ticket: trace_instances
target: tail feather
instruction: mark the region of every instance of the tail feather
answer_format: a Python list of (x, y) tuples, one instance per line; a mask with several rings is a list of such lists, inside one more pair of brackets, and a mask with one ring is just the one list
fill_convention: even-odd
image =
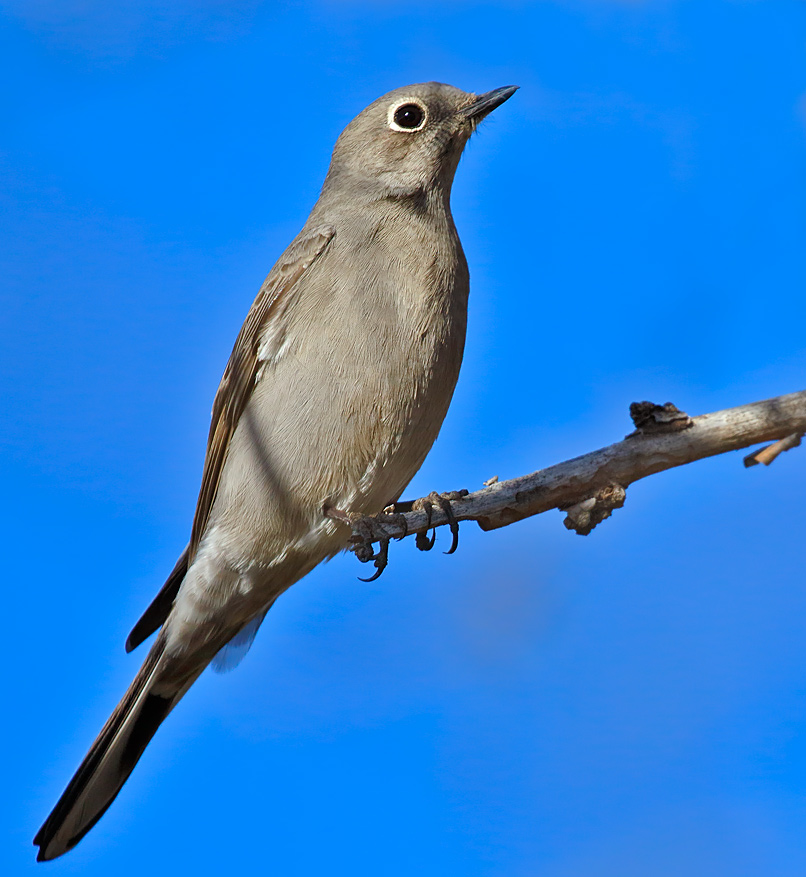
[(159, 726), (190, 685), (191, 680), (172, 696), (164, 696), (152, 692), (164, 646), (158, 639), (131, 685), (103, 728), (59, 800), (35, 837), (34, 844), (40, 847), (36, 861), (45, 861), (58, 857), (75, 846), (96, 823), (114, 800)]

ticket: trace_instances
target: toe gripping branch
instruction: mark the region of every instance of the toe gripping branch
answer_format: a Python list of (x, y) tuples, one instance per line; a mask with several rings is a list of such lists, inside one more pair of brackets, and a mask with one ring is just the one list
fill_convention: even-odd
[(422, 551), (430, 551), (434, 546), (436, 539), (436, 528), (432, 528), (432, 533), (429, 538), (427, 531), (431, 526), (433, 510), (435, 505), (444, 513), (452, 535), (451, 547), (444, 553), (449, 555), (455, 552), (458, 547), (459, 539), (459, 525), (451, 506), (451, 501), (460, 499), (468, 495), (469, 491), (465, 489), (443, 493), (432, 492), (426, 497), (416, 500), (412, 504), (412, 511), (425, 511), (427, 520), (425, 531), (417, 533), (415, 541), (416, 547)]
[[(375, 573), (368, 578), (358, 577), (360, 581), (371, 582), (379, 578), (388, 564), (388, 551), (391, 538), (383, 523), (400, 526), (403, 534), (396, 538), (401, 539), (408, 535), (408, 523), (404, 515), (393, 510), (383, 512), (376, 516), (356, 516), (351, 523), (353, 532), (350, 539), (352, 550), (358, 559), (363, 563), (374, 561)], [(373, 549), (373, 542), (378, 542), (379, 547), (377, 553)]]
[[(370, 582), (378, 579), (388, 564), (388, 549), (392, 537), (384, 525), (391, 526), (403, 532), (395, 538), (399, 540), (409, 535), (409, 524), (404, 511), (425, 512), (427, 526), (416, 534), (415, 546), (422, 551), (430, 551), (434, 546), (436, 539), (436, 528), (432, 526), (432, 514), (435, 506), (444, 514), (452, 535), (451, 545), (446, 554), (453, 554), (459, 545), (459, 525), (450, 502), (466, 497), (470, 491), (464, 489), (443, 493), (432, 492), (426, 497), (410, 502), (398, 502), (377, 516), (354, 515), (349, 522), (353, 531), (350, 541), (354, 553), (362, 563), (373, 561), (376, 571), (372, 576), (361, 581)], [(377, 553), (372, 548), (374, 542), (379, 543)], [(429, 538), (428, 529), (433, 532)]]

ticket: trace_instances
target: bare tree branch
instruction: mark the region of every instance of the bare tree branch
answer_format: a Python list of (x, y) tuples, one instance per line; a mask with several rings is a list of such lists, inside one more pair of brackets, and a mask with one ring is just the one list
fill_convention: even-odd
[[(798, 445), (806, 430), (806, 391), (795, 393), (691, 418), (670, 403), (661, 406), (646, 402), (632, 404), (630, 411), (637, 429), (622, 441), (531, 474), (504, 481), (490, 480), (482, 490), (462, 496), (455, 492), (418, 500), (407, 513), (385, 513), (373, 518), (357, 518), (353, 523), (352, 549), (363, 562), (374, 560), (379, 575), (385, 565), (389, 540), (427, 532), (430, 528), (465, 520), (476, 520), (483, 530), (492, 530), (555, 508), (566, 511), (565, 525), (584, 536), (624, 502), (628, 485), (653, 474), (712, 456), (740, 449), (762, 442), (776, 442), (744, 459), (747, 466), (762, 462), (768, 465), (783, 451)], [(371, 546), (375, 541), (382, 546), (376, 555)], [(420, 539), (420, 547), (433, 541)]]

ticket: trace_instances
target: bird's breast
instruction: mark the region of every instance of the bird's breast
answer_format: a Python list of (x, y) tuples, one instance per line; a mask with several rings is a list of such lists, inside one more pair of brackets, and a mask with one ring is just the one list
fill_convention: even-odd
[(280, 354), (263, 369), (232, 441), (220, 505), (234, 521), (244, 508), (252, 511), (251, 533), (259, 533), (268, 555), (291, 540), (306, 539), (326, 504), (364, 513), (376, 513), (399, 496), (422, 463), (444, 420), (459, 372), (465, 337), (468, 283), (466, 265), (459, 244), (421, 228), (380, 224), (344, 233), (338, 227), (329, 248), (302, 279), (284, 316)]

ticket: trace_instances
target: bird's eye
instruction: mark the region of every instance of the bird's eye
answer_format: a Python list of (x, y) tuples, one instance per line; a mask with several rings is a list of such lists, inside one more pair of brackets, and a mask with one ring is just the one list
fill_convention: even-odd
[(393, 130), (404, 131), (416, 131), (422, 128), (424, 124), (426, 116), (425, 110), (421, 105), (411, 102), (407, 102), (402, 104), (394, 109), (391, 114), (390, 126)]

